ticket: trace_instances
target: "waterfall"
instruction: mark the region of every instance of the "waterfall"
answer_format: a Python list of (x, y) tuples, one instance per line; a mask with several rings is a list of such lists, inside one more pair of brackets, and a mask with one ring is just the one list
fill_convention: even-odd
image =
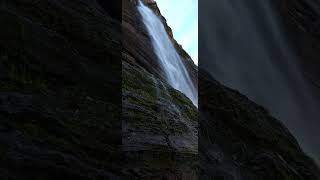
[(223, 0), (215, 1), (207, 0), (199, 2), (202, 9), (200, 12), (199, 32), (200, 40), (199, 48), (202, 57), (199, 66), (207, 70), (219, 81), (228, 86), (238, 90), (257, 103), (267, 108), (271, 114), (283, 122), (297, 139), (304, 150), (318, 160), (320, 160), (320, 142), (318, 137), (320, 137), (319, 124), (319, 104), (316, 97), (312, 92), (308, 83), (304, 78), (298, 65), (296, 55), (289, 43), (279, 21), (281, 18), (274, 10), (272, 2), (264, 0), (258, 1), (245, 0), (239, 1), (231, 1)]
[(143, 22), (150, 36), (155, 53), (158, 57), (159, 63), (164, 71), (168, 82), (172, 87), (186, 95), (193, 103), (196, 107), (198, 103), (198, 94), (196, 89), (192, 81), (186, 68), (183, 63), (181, 58), (168, 35), (166, 30), (161, 20), (151, 9), (146, 6), (139, 0), (138, 10), (142, 17)]

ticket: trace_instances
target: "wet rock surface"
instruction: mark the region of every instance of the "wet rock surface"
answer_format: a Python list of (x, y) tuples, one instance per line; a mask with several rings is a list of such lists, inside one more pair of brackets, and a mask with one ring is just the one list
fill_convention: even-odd
[(134, 179), (196, 179), (196, 171), (198, 156), (198, 137), (197, 139), (198, 125), (197, 110), (190, 100), (181, 93), (175, 90), (167, 84), (146, 71), (142, 68), (136, 67), (123, 61), (123, 105), (122, 109), (123, 119), (123, 140), (122, 138), (124, 155), (126, 160), (123, 171), (125, 175)]
[[(190, 179), (197, 179), (198, 149), (198, 114), (197, 109), (185, 95), (169, 86), (165, 79), (163, 72), (159, 64), (148, 35), (136, 6), (136, 1), (125, 0), (123, 6), (123, 46), (122, 79), (123, 87), (122, 91), (123, 97), (122, 109), (123, 119), (123, 150), (126, 161), (123, 170), (124, 174), (132, 179)], [(152, 3), (154, 6), (154, 1), (149, 1), (145, 3)], [(197, 78), (193, 80), (197, 83)]]

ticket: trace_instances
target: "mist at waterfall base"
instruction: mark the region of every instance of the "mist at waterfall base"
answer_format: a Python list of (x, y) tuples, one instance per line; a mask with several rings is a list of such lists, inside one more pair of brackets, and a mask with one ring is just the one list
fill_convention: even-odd
[(168, 35), (162, 22), (158, 16), (149, 8), (139, 1), (138, 10), (142, 17), (143, 22), (148, 32), (152, 42), (153, 48), (159, 60), (159, 62), (167, 78), (168, 83), (174, 88), (182, 92), (192, 101), (194, 105), (198, 106), (198, 94), (196, 89), (184, 65), (180, 56), (176, 50), (171, 40)]
[(199, 67), (206, 70), (216, 79), (227, 86), (238, 90), (252, 100), (268, 109), (271, 114), (283, 122), (297, 139), (304, 151), (319, 162), (320, 156), (320, 147), (319, 114), (320, 106), (314, 95), (311, 94), (309, 83), (304, 79), (297, 63), (295, 53), (290, 47), (281, 27), (280, 19), (273, 10), (271, 2), (266, 0), (243, 0), (239, 1), (235, 0), (218, 0), (214, 1), (208, 0), (199, 1), (199, 51)]

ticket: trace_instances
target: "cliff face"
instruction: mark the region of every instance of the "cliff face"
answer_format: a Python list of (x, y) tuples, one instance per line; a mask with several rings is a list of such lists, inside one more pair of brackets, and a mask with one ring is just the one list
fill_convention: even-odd
[[(121, 62), (120, 58), (121, 44), (121, 22), (114, 18), (116, 15), (108, 12), (95, 1), (87, 0), (74, 0), (70, 1), (56, 0), (43, 0), (39, 1), (27, 0), (1, 0), (0, 5), (0, 21), (2, 25), (0, 31), (0, 179), (30, 180), (39, 179), (53, 180), (62, 179), (96, 180), (115, 179), (119, 178), (121, 170), (120, 166), (121, 124), (120, 117), (121, 103)], [(111, 9), (120, 8), (121, 4), (114, 3), (106, 6)]]
[[(198, 124), (198, 111), (188, 98), (168, 85), (159, 66), (150, 41), (136, 9), (136, 0), (123, 0), (122, 17), (119, 17), (121, 4), (114, 1), (74, 0), (70, 1), (60, 0), (3, 0), (0, 4), (0, 22), (5, 25), (0, 27), (0, 179), (28, 180), (41, 179), (49, 180), (64, 179), (94, 180), (117, 179), (170, 179), (174, 180), (205, 179), (247, 179), (312, 180), (319, 179), (319, 173), (312, 160), (305, 156), (287, 129), (262, 108), (238, 93), (221, 85), (203, 72), (200, 78), (200, 128)], [(172, 40), (182, 56), (195, 84), (198, 82), (197, 69), (183, 49), (175, 41), (171, 35)], [(152, 0), (145, 1), (160, 17), (160, 12)], [(168, 25), (167, 32), (172, 34)]]
[[(129, 42), (125, 41), (123, 42), (125, 47), (127, 46), (126, 50), (127, 49), (131, 49), (136, 48), (130, 53), (138, 52), (147, 57), (142, 57), (138, 58), (139, 62), (144, 64), (146, 68), (159, 74), (163, 73), (158, 63), (157, 62), (157, 58), (152, 49), (152, 46), (140, 16), (137, 11), (136, 7), (138, 0), (131, 0), (129, 1), (123, 1), (123, 26), (128, 29), (131, 34), (123, 33), (124, 37), (124, 40), (133, 39)], [(161, 14), (159, 9), (155, 1), (151, 0), (145, 0), (141, 2), (143, 2), (151, 9), (156, 13), (163, 22), (168, 34), (181, 57), (185, 65), (196, 88), (197, 88), (198, 81), (197, 72), (197, 68), (190, 56), (186, 52), (178, 42), (174, 39), (173, 34), (171, 28), (167, 25), (166, 20)], [(129, 43), (135, 43), (137, 44), (126, 45)], [(147, 62), (144, 60), (148, 59)]]
[[(123, 79), (123, 105), (122, 109), (123, 115), (123, 148), (126, 161), (123, 172), (129, 177), (136, 179), (197, 179), (198, 142), (197, 138), (198, 126), (197, 109), (187, 97), (178, 91), (169, 86), (164, 77), (163, 72), (159, 65), (150, 40), (142, 21), (141, 17), (137, 10), (136, 1), (125, 0), (123, 3), (123, 57), (122, 65)], [(192, 74), (194, 82), (197, 83), (197, 74)], [(150, 7), (154, 5), (151, 1)], [(186, 64), (191, 63), (191, 61), (187, 61)]]
[[(295, 139), (280, 121), (274, 118), (263, 108), (256, 104), (237, 92), (223, 86), (208, 75), (200, 70), (199, 77), (199, 100), (200, 104), (199, 137), (200, 169), (200, 179), (243, 179), (247, 180), (262, 179), (320, 179), (319, 173), (319, 169), (312, 159), (306, 156), (297, 143)], [(316, 40), (318, 18), (315, 11), (309, 11), (310, 6), (306, 7), (308, 0), (286, 1), (257, 1), (257, 3), (267, 2), (274, 5), (276, 13), (279, 13), (279, 18), (284, 17), (287, 34), (290, 33), (292, 44), (296, 45), (297, 51), (306, 56), (314, 56), (316, 61), (310, 62), (308, 58), (298, 58), (303, 63), (309, 63), (309, 66), (319, 67), (317, 52), (315, 49), (319, 44)], [(262, 28), (263, 21), (257, 16), (251, 16), (255, 10), (260, 12), (258, 8), (253, 8), (248, 10), (248, 14), (243, 18), (257, 18), (255, 26)], [(233, 3), (238, 5), (231, 8), (230, 12), (239, 10), (241, 5), (251, 5), (255, 7), (251, 1)], [(200, 48), (200, 53), (205, 60), (200, 58), (200, 63), (207, 64), (215, 59), (208, 59)], [(305, 73), (314, 75), (320, 71), (304, 67)], [(231, 35), (238, 34), (236, 29), (234, 34), (230, 32), (223, 36), (223, 32), (221, 39), (234, 37)], [(225, 21), (224, 16), (214, 11), (220, 18), (215, 25), (219, 28), (219, 20)], [(310, 30), (305, 32), (298, 30), (301, 25)], [(269, 26), (260, 34), (267, 35), (262, 38), (268, 38), (267, 33)], [(296, 16), (299, 20), (299, 22), (292, 21), (291, 16)], [(235, 23), (243, 27), (244, 22), (240, 20)], [(216, 52), (222, 49), (216, 44)], [(232, 54), (233, 50), (231, 48), (226, 51)], [(292, 9), (293, 4), (300, 10)], [(297, 46), (304, 49), (303, 54)], [(241, 39), (240, 44), (245, 42), (245, 39)], [(207, 2), (208, 6), (215, 4)], [(208, 28), (213, 24), (207, 23)], [(251, 83), (250, 78), (246, 83)], [(225, 65), (221, 59), (221, 65)], [(204, 41), (205, 37), (199, 40)], [(312, 9), (317, 7), (312, 5)], [(210, 17), (207, 13), (205, 17)], [(264, 79), (259, 79), (265, 83)], [(312, 38), (313, 44), (310, 44)], [(234, 44), (229, 45), (236, 47)], [(305, 38), (309, 36), (309, 40)], [(241, 14), (233, 13), (237, 15)]]
[[(223, 86), (202, 71), (199, 78), (200, 96), (200, 104), (199, 135), (196, 130), (182, 127), (197, 127), (197, 117), (189, 114), (196, 114), (189, 101), (172, 89), (168, 86), (163, 78), (157, 78), (162, 73), (160, 69), (152, 70), (144, 61), (156, 64), (156, 57), (152, 53), (153, 51), (150, 45), (150, 41), (141, 21), (141, 18), (135, 8), (135, 1), (128, 1), (124, 5), (123, 33), (131, 39), (124, 39), (124, 59), (123, 63), (124, 101), (123, 107), (124, 117), (124, 146), (129, 162), (125, 168), (126, 172), (134, 172), (135, 178), (158, 179), (164, 178), (173, 179), (242, 179), (251, 180), (260, 179), (291, 180), (320, 179), (319, 171), (313, 160), (306, 156), (295, 139), (280, 121), (270, 116), (264, 108), (256, 104), (237, 92)], [(154, 1), (144, 1), (162, 19), (164, 24), (166, 23)], [(142, 50), (145, 54), (145, 60), (136, 55)], [(167, 26), (167, 31), (175, 44), (171, 30)], [(131, 47), (141, 42), (143, 48)], [(180, 101), (172, 97), (173, 93), (179, 95)], [(189, 107), (192, 113), (185, 111), (183, 107)], [(200, 148), (198, 153), (195, 149), (197, 144)], [(181, 112), (175, 116), (176, 108)], [(181, 52), (180, 48), (176, 43), (176, 48)], [(199, 176), (195, 175), (197, 171)]]
[(318, 167), (313, 160), (306, 156), (299, 146), (295, 139), (284, 125), (278, 120), (274, 118), (262, 107), (256, 104), (238, 92), (225, 87), (212, 78), (203, 71), (200, 71), (199, 82), (201, 107), (200, 105), (199, 135), (200, 170), (199, 175), (199, 179), (204, 179), (257, 180), (268, 180), (272, 179), (277, 180), (311, 180), (320, 179), (320, 172)]

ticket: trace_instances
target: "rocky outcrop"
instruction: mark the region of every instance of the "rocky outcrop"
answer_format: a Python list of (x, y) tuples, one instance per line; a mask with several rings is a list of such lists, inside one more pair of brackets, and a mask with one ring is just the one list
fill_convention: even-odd
[(257, 180), (313, 180), (320, 179), (320, 173), (319, 169), (313, 160), (306, 156), (299, 146), (295, 139), (281, 122), (274, 118), (262, 107), (256, 104), (238, 92), (225, 87), (216, 81), (203, 71), (200, 71), (199, 77), (200, 97), (199, 143), (200, 163), (199, 179), (204, 179)]

